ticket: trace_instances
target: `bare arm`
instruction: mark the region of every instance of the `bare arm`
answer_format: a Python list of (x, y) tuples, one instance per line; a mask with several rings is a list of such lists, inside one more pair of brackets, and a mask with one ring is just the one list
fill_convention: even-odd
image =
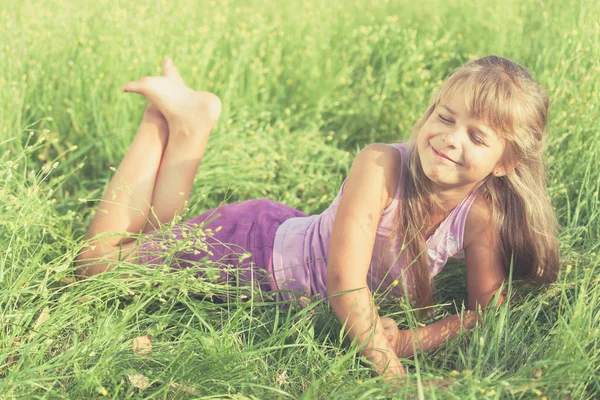
[[(478, 200), (473, 205), (467, 218), (464, 238), (465, 258), (467, 270), (468, 304), (468, 310), (462, 314), (455, 314), (427, 326), (421, 327), (414, 331), (394, 329), (395, 323), (390, 319), (383, 319), (388, 338), (395, 348), (398, 357), (413, 357), (415, 350), (429, 351), (437, 349), (453, 338), (463, 329), (472, 329), (477, 323), (479, 316), (477, 311), (478, 307), (485, 309), (498, 291), (506, 277), (502, 263), (498, 242), (498, 236), (491, 221), (491, 214), (484, 200)], [(504, 300), (506, 294), (500, 293), (496, 306)]]
[(368, 146), (359, 153), (352, 165), (335, 218), (330, 243), (327, 272), (327, 287), (330, 303), (337, 317), (342, 323), (351, 340), (357, 340), (358, 344), (363, 347), (362, 354), (375, 364), (377, 373), (389, 375), (403, 375), (405, 371), (395, 354), (394, 349), (388, 341), (368, 287), (366, 278), (370, 264), (376, 232), (381, 214), (389, 202), (390, 194), (393, 196), (398, 181), (397, 172), (400, 157), (396, 150), (386, 145), (377, 144)]

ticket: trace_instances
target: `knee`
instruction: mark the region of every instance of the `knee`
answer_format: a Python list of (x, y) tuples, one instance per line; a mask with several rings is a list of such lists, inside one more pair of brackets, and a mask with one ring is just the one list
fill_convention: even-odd
[(74, 263), (76, 267), (75, 274), (76, 278), (82, 279), (103, 271), (97, 271), (101, 268), (97, 260), (98, 258), (97, 254), (93, 251), (88, 249), (83, 249), (77, 256)]

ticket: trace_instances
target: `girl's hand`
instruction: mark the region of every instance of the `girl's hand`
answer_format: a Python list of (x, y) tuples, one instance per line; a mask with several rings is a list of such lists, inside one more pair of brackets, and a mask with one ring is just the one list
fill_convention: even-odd
[(362, 350), (362, 355), (371, 363), (373, 368), (372, 372), (374, 376), (376, 375), (384, 377), (384, 381), (390, 382), (399, 378), (400, 377), (406, 377), (406, 370), (398, 358), (393, 352), (394, 350), (383, 336), (380, 336), (379, 341), (381, 348), (376, 348), (370, 347)]
[(390, 383), (406, 384), (406, 371), (397, 356), (391, 354), (391, 348), (389, 352), (366, 350), (368, 351), (363, 351), (363, 355), (367, 357), (374, 365), (373, 376), (377, 375), (382, 376), (384, 381)]
[(412, 358), (414, 354), (411, 338), (411, 332), (408, 330), (400, 330), (394, 320), (390, 318), (380, 318), (382, 324), (385, 330), (385, 334), (388, 341), (398, 357), (403, 358)]

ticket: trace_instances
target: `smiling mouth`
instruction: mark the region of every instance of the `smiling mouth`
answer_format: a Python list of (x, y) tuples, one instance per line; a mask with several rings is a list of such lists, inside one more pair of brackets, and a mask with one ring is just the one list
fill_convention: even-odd
[(455, 161), (443, 153), (439, 151), (432, 146), (433, 152), (438, 156), (446, 159), (458, 165), (459, 165), (459, 163)]

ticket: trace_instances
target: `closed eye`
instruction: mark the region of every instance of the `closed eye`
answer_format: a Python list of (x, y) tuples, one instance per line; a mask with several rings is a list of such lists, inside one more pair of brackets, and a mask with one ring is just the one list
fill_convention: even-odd
[(471, 133), (470, 136), (472, 142), (477, 145), (485, 145), (485, 142), (481, 139), (480, 135), (479, 135), (475, 133)]
[(451, 125), (453, 122), (454, 121), (449, 118), (444, 116), (445, 115), (439, 114), (438, 113), (439, 120), (445, 124)]

